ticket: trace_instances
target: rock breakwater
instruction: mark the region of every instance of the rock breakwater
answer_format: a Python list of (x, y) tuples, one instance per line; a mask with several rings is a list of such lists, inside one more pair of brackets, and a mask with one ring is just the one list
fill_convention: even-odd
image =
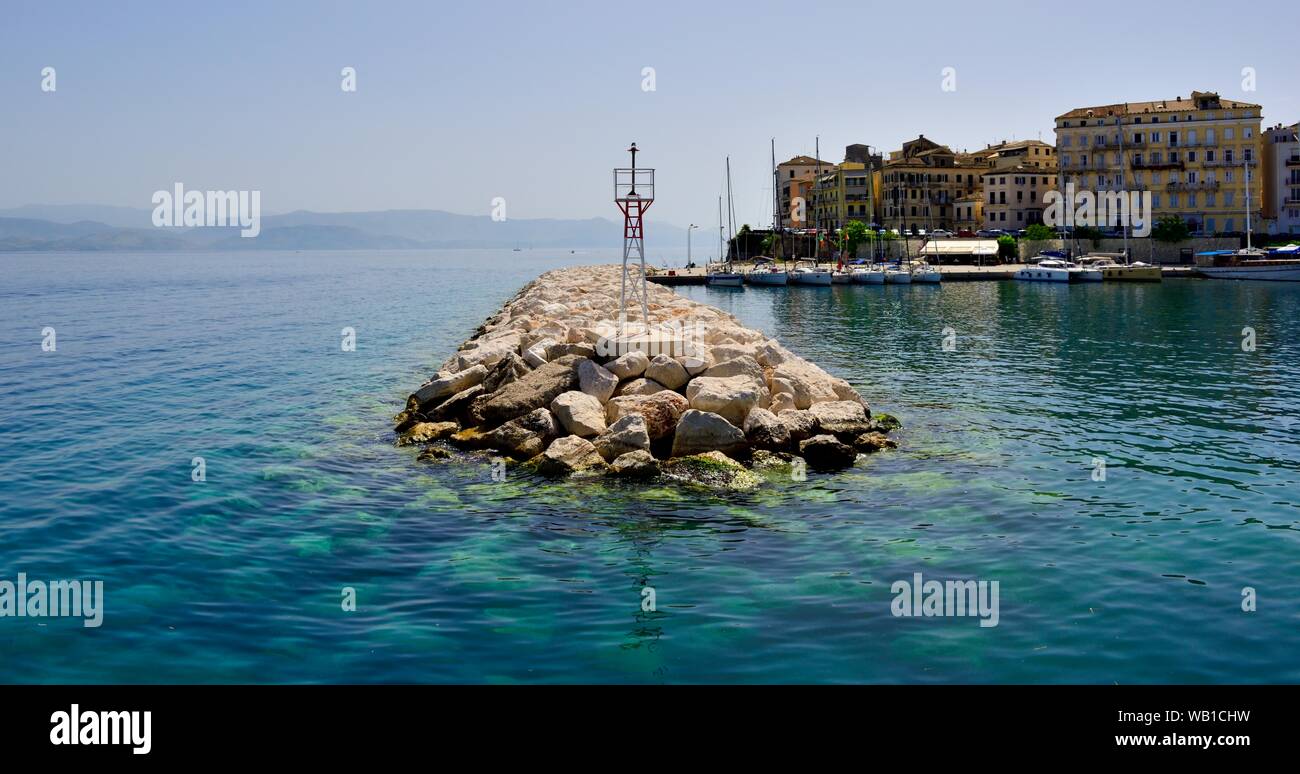
[[(631, 321), (621, 332), (617, 320), (621, 273), (618, 266), (572, 267), (545, 273), (524, 287), (409, 396), (405, 409), (394, 418), (398, 444), (492, 450), (548, 475), (603, 474), (643, 479), (660, 475), (686, 480), (685, 471), (705, 471), (700, 483), (746, 489), (759, 479), (738, 463), (779, 461), (830, 471), (853, 464), (859, 454), (897, 446), (888, 436), (899, 424), (889, 415), (875, 415), (850, 384), (789, 351), (777, 341), (740, 324), (733, 316), (657, 285), (649, 285), (649, 322)], [(422, 459), (443, 458), (436, 452)]]

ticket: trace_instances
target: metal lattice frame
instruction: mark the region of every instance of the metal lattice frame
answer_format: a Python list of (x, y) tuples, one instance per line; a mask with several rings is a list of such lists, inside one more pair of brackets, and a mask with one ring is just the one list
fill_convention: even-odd
[[(620, 338), (626, 336), (629, 305), (629, 300), (635, 308), (639, 301), (642, 325), (648, 330), (649, 326), (648, 299), (644, 246), (644, 227), (643, 214), (654, 202), (654, 169), (638, 169), (634, 167), (614, 170), (615, 200), (624, 215), (624, 237), (618, 330)], [(631, 150), (634, 166), (636, 149), (634, 143)]]

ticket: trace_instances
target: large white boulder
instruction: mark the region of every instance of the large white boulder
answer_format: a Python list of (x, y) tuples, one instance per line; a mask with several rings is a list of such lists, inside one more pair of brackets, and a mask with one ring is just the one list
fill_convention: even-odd
[(660, 354), (651, 359), (645, 371), (645, 377), (658, 383), (668, 390), (676, 390), (687, 383), (689, 376), (684, 366), (677, 360), (665, 354)]
[(600, 401), (587, 393), (576, 391), (569, 391), (560, 394), (551, 402), (550, 409), (568, 433), (582, 437), (596, 436), (606, 429), (605, 412)]
[(593, 361), (587, 360), (580, 363), (578, 370), (579, 382), (581, 391), (594, 397), (602, 404), (606, 403), (612, 396), (619, 383), (618, 377)]

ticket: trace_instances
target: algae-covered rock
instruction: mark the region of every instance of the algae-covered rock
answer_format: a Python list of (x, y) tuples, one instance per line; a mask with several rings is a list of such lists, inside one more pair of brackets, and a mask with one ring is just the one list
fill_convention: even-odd
[(659, 462), (646, 450), (635, 450), (618, 456), (612, 461), (610, 470), (612, 474), (623, 477), (645, 479), (659, 475)]
[(894, 416), (886, 413), (877, 413), (874, 417), (874, 425), (873, 429), (878, 432), (888, 433), (901, 428), (903, 423)]
[(761, 484), (761, 479), (738, 462), (719, 451), (713, 451), (704, 453), (674, 458), (660, 465), (662, 475), (679, 481), (719, 489), (742, 491), (755, 488)]
[(459, 429), (455, 422), (421, 422), (413, 425), (399, 436), (396, 442), (398, 446), (403, 446), (417, 444), (426, 444), (436, 440), (450, 436)]
[(873, 453), (882, 449), (889, 448), (897, 448), (897, 442), (890, 439), (882, 433), (876, 432), (862, 433), (854, 439), (853, 444), (857, 450), (866, 453)]
[(800, 443), (799, 448), (800, 454), (810, 468), (823, 471), (837, 470), (852, 466), (856, 460), (857, 452), (853, 447), (838, 440), (834, 435), (823, 434), (815, 436)]

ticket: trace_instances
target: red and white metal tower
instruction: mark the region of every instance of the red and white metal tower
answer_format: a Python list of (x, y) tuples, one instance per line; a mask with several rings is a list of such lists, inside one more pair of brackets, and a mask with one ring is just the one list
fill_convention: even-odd
[[(619, 334), (620, 338), (626, 335), (629, 296), (634, 304), (639, 300), (643, 325), (648, 329), (649, 322), (644, 247), (644, 233), (643, 214), (654, 202), (654, 169), (638, 169), (635, 165), (637, 148), (634, 142), (629, 149), (632, 159), (631, 168), (614, 168), (615, 201), (624, 215), (624, 231), (621, 291), (620, 295)], [(637, 261), (630, 265), (629, 260)]]

